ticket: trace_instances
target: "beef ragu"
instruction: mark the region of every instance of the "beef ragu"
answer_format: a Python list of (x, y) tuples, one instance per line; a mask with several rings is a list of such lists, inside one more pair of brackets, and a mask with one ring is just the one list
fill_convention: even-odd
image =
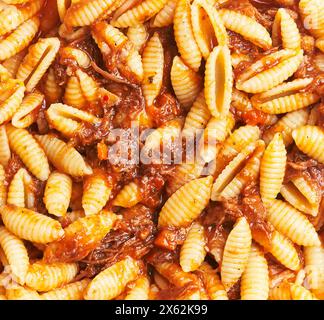
[[(324, 261), (324, 22), (319, 20), (319, 26), (309, 25), (316, 13), (324, 12), (324, 2), (304, 0), (174, 0), (125, 0), (103, 1), (20, 0), (1, 2), (0, 25), (0, 270), (19, 282), (17, 292), (0, 285), (0, 299), (61, 297), (75, 299), (128, 299), (140, 291), (143, 297), (163, 300), (200, 299), (280, 299), (280, 284), (288, 285), (291, 299), (300, 299), (299, 291), (310, 299), (324, 299), (324, 277), (317, 288), (312, 270)], [(283, 194), (286, 186), (291, 187), (291, 196), (307, 203), (303, 208)], [(14, 252), (5, 245), (9, 234), (21, 250)], [(27, 280), (31, 275), (48, 285), (45, 290)], [(146, 162), (141, 153), (147, 146), (150, 156), (159, 155), (155, 160)], [(293, 116), (276, 126), (274, 136), (267, 139), (266, 134), (287, 115)], [(300, 190), (293, 183), (301, 177), (308, 189)], [(16, 176), (20, 169), (30, 175), (30, 180)], [(42, 96), (35, 106), (32, 98), (35, 93)], [(293, 87), (296, 82), (308, 83), (301, 89)], [(203, 141), (206, 132), (213, 137), (207, 144)], [(194, 140), (190, 146), (186, 140), (192, 132)], [(2, 249), (11, 267), (6, 269)], [(308, 190), (315, 200), (311, 203), (307, 197)], [(14, 124), (19, 115), (22, 125)], [(61, 110), (52, 104), (63, 104)]]

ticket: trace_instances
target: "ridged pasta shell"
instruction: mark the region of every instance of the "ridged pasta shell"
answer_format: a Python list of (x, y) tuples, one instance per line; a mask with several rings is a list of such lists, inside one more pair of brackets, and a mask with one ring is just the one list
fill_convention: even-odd
[(44, 39), (39, 39), (37, 43), (29, 47), (28, 53), (23, 60), (17, 71), (17, 78), (25, 82), (27, 92), (34, 89), (53, 61), (60, 47), (60, 42), (58, 38), (42, 38)]
[(59, 170), (72, 176), (76, 177), (91, 174), (92, 170), (90, 166), (86, 164), (80, 153), (74, 148), (70, 146), (61, 140), (53, 136), (49, 135), (39, 135), (35, 137), (41, 146), (44, 150), (46, 155), (51, 163)]
[(193, 70), (197, 72), (200, 66), (202, 56), (199, 48), (194, 36), (192, 28), (191, 18), (190, 1), (188, 0), (178, 0), (175, 11), (174, 22), (174, 35), (180, 55), (183, 61)]
[(285, 174), (287, 158), (287, 154), (284, 143), (280, 133), (276, 133), (274, 137), (267, 147), (265, 151), (261, 160), (260, 173), (260, 192), (262, 200), (265, 203), (271, 200), (276, 198), (281, 188)]
[(93, 124), (97, 124), (101, 121), (92, 114), (64, 104), (59, 103), (55, 103), (50, 106), (46, 111), (46, 117), (50, 126), (54, 128), (60, 132), (64, 135), (68, 137), (72, 137), (81, 127), (83, 122)]
[(127, 31), (127, 36), (129, 40), (130, 41), (131, 41), (137, 51), (141, 51), (146, 42), (149, 37), (149, 35), (144, 24), (139, 24), (133, 27), (129, 27)]
[(239, 173), (243, 168), (247, 157), (256, 149), (257, 143), (251, 143), (246, 147), (230, 162), (216, 179), (212, 187), (211, 200), (215, 201), (219, 201), (221, 198), (221, 194), (223, 191)]
[[(244, 72), (239, 75), (236, 82), (237, 89), (250, 93), (260, 93), (271, 89), (280, 84), (294, 74), (303, 60), (303, 50), (296, 51), (284, 49), (263, 57), (244, 70)], [(275, 65), (269, 68), (272, 65), (275, 63)]]
[(198, 95), (201, 89), (202, 85), (202, 81), (201, 76), (192, 70), (184, 63), (180, 57), (175, 56), (173, 60), (171, 71), (171, 83), (177, 98), (182, 106), (187, 109), (190, 108), (193, 103)]
[(79, 2), (69, 7), (67, 11), (64, 16), (64, 22), (66, 25), (75, 27), (78, 26), (84, 26), (91, 25), (97, 18), (111, 7), (116, 0), (93, 0), (95, 1), (83, 2)]
[(227, 46), (219, 46), (214, 48), (212, 52), (209, 56), (207, 60), (205, 74), (205, 83), (204, 81), (205, 89), (204, 88), (206, 102), (211, 114), (215, 117), (223, 117), (228, 114), (231, 101), (232, 93), (233, 82), (232, 71), (231, 58), (230, 51)]
[(216, 45), (225, 46), (228, 44), (228, 39), (226, 30), (222, 20), (217, 11), (216, 8), (211, 5), (205, 0), (195, 0), (191, 6), (191, 19), (193, 32), (197, 43), (202, 54), (205, 59), (207, 59), (210, 53)]
[(235, 11), (226, 9), (220, 9), (219, 13), (223, 21), (226, 28), (237, 33), (242, 35), (245, 38), (250, 41), (254, 44), (266, 50), (270, 49), (272, 46), (272, 41), (270, 36), (266, 29), (260, 24), (255, 20), (245, 15)]
[(20, 81), (11, 79), (10, 79), (0, 84), (0, 125), (7, 121), (11, 119), (14, 114), (19, 108), (23, 100), (25, 88), (24, 84)]
[(49, 217), (44, 215), (25, 208), (21, 208), (11, 205), (5, 205), (0, 208), (1, 217), (7, 229), (16, 235), (23, 239), (38, 243), (43, 243), (45, 244), (49, 242), (54, 241), (60, 238), (65, 234), (59, 222)]
[(289, 238), (295, 243), (299, 245), (308, 246), (316, 246), (320, 245), (320, 241), (317, 233), (315, 229), (308, 219), (300, 212), (285, 202), (280, 200), (274, 200), (268, 204), (267, 209), (267, 218), (272, 225), (281, 233)]
[(141, 277), (140, 277), (135, 281), (133, 286), (127, 293), (125, 300), (148, 300), (149, 298), (149, 294), (150, 282), (147, 276), (143, 276)]
[(32, 135), (25, 129), (20, 129), (16, 128), (9, 124), (7, 124), (6, 129), (11, 149), (13, 151), (20, 157), (26, 166), (30, 171), (34, 175), (39, 179), (43, 181), (47, 180), (50, 172), (49, 165), (47, 158), (43, 150), (39, 145)]
[(148, 20), (161, 10), (167, 2), (167, 0), (145, 0), (140, 3), (132, 8), (128, 10), (120, 16), (115, 20), (111, 21), (111, 24), (119, 28), (124, 28), (137, 25), (137, 24), (142, 23)]
[(242, 275), (241, 284), (241, 300), (267, 300), (269, 293), (269, 285), (268, 264), (266, 259), (261, 251), (256, 245), (252, 245), (248, 261), (245, 269)]
[(59, 101), (61, 98), (63, 91), (62, 87), (57, 84), (56, 79), (53, 68), (50, 68), (45, 76), (43, 90), (46, 100), (49, 104), (51, 104)]
[(42, 300), (83, 300), (84, 292), (86, 288), (89, 284), (90, 283), (90, 279), (83, 279), (83, 280), (68, 284), (60, 288), (52, 290), (42, 294), (41, 297)]
[(36, 15), (30, 19), (21, 24), (21, 25), (6, 37), (0, 40), (0, 61), (7, 59), (13, 56), (27, 47), (35, 36), (38, 30), (40, 24), (40, 20)]
[(131, 207), (135, 205), (139, 202), (141, 201), (142, 195), (141, 197), (140, 187), (134, 182), (130, 182), (130, 183), (124, 186), (119, 192), (116, 196), (113, 202), (114, 207), (115, 206), (119, 206), (127, 208)]
[(182, 226), (186, 226), (196, 219), (208, 203), (210, 199), (210, 195), (213, 177), (209, 176), (207, 177), (198, 179), (191, 181), (184, 185), (173, 194), (167, 201), (162, 208), (159, 215), (159, 220), (158, 224), (160, 227), (167, 226), (174, 226), (178, 227)]
[(25, 128), (29, 126), (33, 123), (35, 122), (37, 114), (36, 113), (37, 108), (40, 108), (42, 103), (44, 99), (44, 95), (37, 91), (34, 91), (34, 92), (27, 94), (24, 98), (19, 108), (15, 113), (12, 118), (12, 125), (17, 128)]
[(272, 30), (272, 34), (273, 46), (278, 47), (282, 42), (282, 47), (285, 49), (289, 49), (296, 50), (300, 49), (301, 45), (301, 39), (299, 31), (297, 26), (294, 20), (289, 14), (286, 9), (280, 8), (277, 12), (273, 25)]
[(271, 127), (264, 132), (262, 137), (266, 144), (270, 143), (276, 133), (280, 132), (285, 145), (286, 146), (290, 145), (293, 141), (292, 135), (292, 131), (297, 128), (306, 124), (309, 116), (309, 111), (306, 109), (301, 109), (296, 111), (290, 112), (285, 115), (276, 123)]
[(317, 39), (316, 42), (316, 47), (323, 52), (324, 52), (324, 35), (323, 38)]
[(25, 207), (30, 208), (34, 205), (35, 197), (33, 192), (33, 188), (34, 184), (32, 179), (26, 169), (22, 168), (16, 172), (9, 185), (7, 197), (7, 204), (11, 204), (20, 207)]
[(146, 106), (151, 106), (156, 98), (160, 92), (162, 85), (164, 65), (164, 52), (162, 44), (159, 37), (158, 33), (154, 33), (154, 34), (151, 38), (146, 44), (145, 48), (143, 52), (142, 59), (144, 73), (144, 77), (142, 85), (143, 92), (146, 104)]
[(324, 133), (322, 128), (315, 126), (306, 125), (295, 129), (292, 133), (293, 138), (297, 146), (302, 152), (306, 153), (309, 157), (313, 158), (322, 163), (324, 163)]
[(317, 102), (321, 98), (317, 94), (310, 92), (300, 92), (313, 82), (313, 78), (305, 78), (303, 79), (297, 79), (290, 82), (284, 83), (275, 87), (268, 91), (255, 95), (250, 99), (254, 107), (264, 112), (271, 114), (278, 114), (285, 113), (293, 111), (304, 108)]
[(204, 232), (204, 227), (198, 223), (194, 222), (191, 227), (183, 244), (180, 251), (180, 264), (184, 272), (189, 272), (197, 270), (202, 263), (205, 257), (206, 253), (205, 247), (206, 243)]
[(292, 182), (290, 182), (282, 186), (280, 192), (284, 199), (288, 202), (294, 207), (300, 211), (315, 216), (318, 214), (319, 207), (318, 204), (311, 204), (307, 199), (300, 191)]
[(128, 282), (135, 280), (139, 273), (139, 267), (137, 261), (133, 260), (133, 259), (129, 257), (116, 263), (110, 267), (99, 273), (91, 282), (86, 289), (84, 297), (87, 300), (110, 300), (118, 296), (125, 288)]
[(224, 286), (227, 291), (238, 281), (245, 269), (248, 262), (252, 240), (251, 231), (248, 223), (246, 219), (243, 217), (237, 220), (226, 241), (221, 265), (221, 279)]
[(165, 27), (171, 25), (173, 22), (175, 11), (176, 5), (178, 0), (169, 0), (165, 5), (156, 15), (152, 20), (151, 25), (153, 27)]
[(322, 1), (314, 0), (301, 0), (299, 3), (299, 9), (303, 18), (304, 18), (304, 25), (305, 29), (309, 30), (315, 37), (320, 37), (324, 36), (324, 5)]

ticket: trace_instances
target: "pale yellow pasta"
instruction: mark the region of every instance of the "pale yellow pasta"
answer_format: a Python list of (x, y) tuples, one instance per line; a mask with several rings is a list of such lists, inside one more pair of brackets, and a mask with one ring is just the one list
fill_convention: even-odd
[(94, 174), (94, 175), (87, 177), (84, 183), (84, 187), (82, 199), (82, 206), (86, 215), (90, 215), (97, 214), (105, 205), (109, 198), (112, 189), (108, 182), (106, 177), (102, 174)]
[(0, 83), (0, 124), (1, 124), (11, 119), (11, 118), (18, 108), (22, 101), (25, 89), (24, 85), (21, 81), (12, 79), (8, 79), (7, 81)]
[(319, 206), (321, 199), (321, 194), (319, 190), (315, 189), (311, 183), (305, 178), (302, 176), (300, 177), (292, 177), (291, 181), (305, 198), (306, 198), (308, 202), (312, 205), (319, 207)]
[(280, 132), (285, 146), (290, 145), (293, 141), (292, 135), (292, 131), (297, 128), (306, 124), (308, 120), (309, 115), (309, 111), (306, 109), (302, 109), (290, 112), (285, 115), (276, 123), (271, 127), (264, 132), (262, 138), (268, 145), (272, 139), (277, 132)]
[(146, 155), (149, 153), (148, 152), (153, 150), (159, 147), (161, 144), (168, 143), (178, 137), (179, 137), (180, 133), (181, 133), (182, 121), (178, 119), (174, 119), (176, 120), (171, 120), (167, 122), (160, 127), (150, 133), (147, 137), (145, 141), (145, 144), (141, 152), (141, 154)]
[(207, 177), (193, 180), (189, 182), (184, 185), (173, 194), (166, 202), (162, 208), (159, 215), (159, 220), (158, 224), (160, 227), (167, 226), (174, 226), (178, 227), (182, 226), (186, 226), (199, 216), (201, 212), (206, 206), (210, 199), (210, 195), (212, 182), (213, 178), (210, 176)]
[(237, 109), (241, 111), (245, 111), (252, 110), (252, 105), (250, 100), (247, 94), (234, 88), (233, 87), (232, 95), (231, 104)]
[(206, 253), (205, 247), (206, 243), (206, 239), (204, 233), (204, 227), (200, 224), (198, 222), (194, 222), (188, 231), (186, 239), (181, 247), (180, 254), (180, 264), (184, 272), (189, 272), (197, 270), (200, 266), (204, 260)]
[(277, 12), (273, 25), (272, 30), (272, 34), (273, 46), (277, 47), (281, 44), (284, 49), (291, 49), (296, 50), (300, 49), (301, 45), (301, 37), (297, 26), (295, 22), (286, 9), (280, 8)]
[(290, 269), (295, 271), (300, 269), (301, 263), (299, 258), (298, 253), (292, 242), (278, 231), (274, 230), (270, 238), (269, 248), (266, 244), (265, 248), (281, 263), (281, 264)]
[(53, 68), (50, 68), (45, 76), (43, 88), (43, 92), (48, 103), (51, 104), (59, 101), (62, 95), (62, 87), (59, 86), (56, 80), (54, 70)]
[(91, 63), (91, 60), (88, 54), (84, 51), (80, 49), (75, 48), (71, 46), (67, 46), (60, 50), (60, 58), (63, 59), (71, 59), (75, 60), (75, 61), (79, 67), (86, 69), (90, 67)]
[(315, 126), (305, 125), (294, 130), (292, 133), (293, 138), (296, 144), (299, 149), (310, 157), (313, 158), (322, 163), (324, 163), (324, 132), (321, 127)]
[(0, 164), (0, 206), (5, 205), (6, 203), (7, 193), (5, 179), (6, 179), (5, 175), (5, 171), (3, 165)]
[(26, 286), (32, 289), (42, 292), (52, 290), (60, 287), (72, 281), (78, 272), (78, 265), (75, 263), (60, 263), (46, 264), (42, 262), (37, 262), (29, 266), (28, 272), (26, 276)]
[(284, 199), (294, 207), (300, 211), (309, 214), (313, 216), (317, 216), (319, 208), (319, 207), (318, 203), (314, 204), (310, 203), (308, 200), (296, 186), (291, 182), (289, 182), (284, 185), (281, 188), (280, 192)]
[(201, 61), (202, 56), (199, 48), (194, 36), (192, 28), (191, 17), (190, 0), (178, 0), (175, 11), (174, 20), (174, 35), (181, 58), (193, 71), (198, 71)]
[(84, 292), (86, 288), (89, 284), (90, 283), (90, 279), (83, 279), (83, 280), (71, 283), (71, 284), (64, 285), (63, 287), (52, 290), (42, 294), (40, 296), (42, 300), (83, 300)]
[(247, 184), (247, 176), (252, 179), (257, 179), (259, 175), (261, 159), (265, 148), (264, 142), (260, 139), (254, 151), (250, 156), (242, 170), (241, 169), (237, 175), (232, 179), (220, 193), (218, 197), (216, 193), (214, 196), (213, 192), (211, 198), (213, 201), (214, 197), (218, 199), (230, 199), (239, 196), (239, 195), (243, 189)]
[[(260, 142), (253, 142), (246, 147), (231, 161), (229, 163), (220, 174), (216, 179), (214, 183), (212, 188), (211, 199), (214, 201), (219, 201), (222, 199), (221, 197), (222, 193), (226, 198), (226, 195), (231, 193), (231, 190), (235, 188), (231, 183), (240, 172), (246, 161), (246, 158), (254, 151), (257, 146), (260, 146), (264, 143)], [(228, 186), (230, 189), (225, 190)], [(236, 184), (236, 181), (233, 183)]]
[(216, 272), (216, 270), (212, 269), (212, 267), (205, 262), (203, 262), (203, 264), (198, 269), (201, 273), (202, 279), (207, 291), (207, 293), (211, 300), (228, 300), (227, 294), (221, 281), (220, 278)]
[(13, 233), (17, 236), (23, 239), (38, 243), (47, 243), (58, 239), (63, 236), (64, 232), (59, 222), (49, 217), (28, 209), (24, 208), (17, 207), (13, 205), (6, 205), (1, 207), (0, 206), (0, 211), (3, 222), (7, 229)]
[(90, 25), (101, 15), (112, 7), (114, 3), (114, 0), (91, 0), (91, 1), (76, 3), (68, 8), (64, 16), (64, 23), (69, 26), (85, 26)]
[(4, 227), (0, 225), (0, 246), (2, 247), (5, 254), (8, 260), (13, 278), (13, 280), (18, 282), (21, 286), (24, 284), (29, 265), (29, 259), (27, 251), (23, 241), (9, 231)]
[(74, 148), (70, 146), (61, 140), (53, 136), (49, 135), (35, 136), (35, 137), (41, 146), (44, 150), (46, 155), (51, 163), (60, 171), (75, 177), (87, 175), (92, 173), (92, 169), (84, 160), (79, 152)]
[[(270, 54), (263, 57), (244, 70), (244, 72), (240, 74), (236, 82), (236, 88), (249, 93), (260, 93), (271, 89), (280, 84), (294, 74), (303, 60), (303, 50), (296, 51), (284, 49)], [(269, 62), (277, 61), (278, 63), (274, 66), (270, 68), (268, 66)]]
[(46, 114), (49, 125), (59, 131), (64, 135), (68, 137), (72, 137), (82, 126), (82, 123), (87, 123), (94, 124), (99, 123), (99, 119), (90, 113), (78, 109), (64, 104), (58, 103), (54, 103), (46, 110)]
[(146, 102), (146, 106), (151, 106), (156, 98), (159, 94), (162, 86), (163, 75), (164, 65), (164, 52), (162, 44), (159, 37), (159, 34), (156, 32), (150, 39), (146, 44), (142, 56), (142, 60), (144, 73), (144, 77), (142, 85), (143, 94)]
[(35, 122), (37, 115), (36, 110), (41, 107), (42, 104), (44, 99), (44, 95), (37, 91), (34, 91), (34, 92), (27, 94), (24, 98), (21, 104), (18, 109), (15, 113), (12, 118), (12, 125), (17, 128), (25, 128), (29, 126), (33, 123)]
[(16, 128), (9, 124), (7, 124), (6, 129), (11, 150), (15, 152), (22, 160), (31, 173), (39, 179), (43, 181), (47, 180), (50, 172), (49, 165), (45, 153), (34, 138), (26, 129), (22, 129)]
[(8, 139), (5, 127), (5, 125), (1, 125), (3, 126), (0, 126), (0, 163), (2, 166), (6, 166), (11, 156), (11, 154)]
[(236, 11), (225, 9), (220, 9), (219, 13), (223, 21), (226, 28), (239, 34), (256, 45), (266, 50), (272, 48), (272, 41), (270, 36), (268, 32), (262, 25), (252, 18), (249, 17)]
[(110, 23), (116, 27), (122, 28), (134, 26), (140, 23), (142, 23), (148, 20), (161, 10), (164, 6), (168, 0), (143, 0), (142, 2), (136, 5), (122, 14), (115, 20)]
[(223, 142), (227, 137), (231, 131), (234, 126), (235, 121), (231, 113), (226, 118), (218, 119), (220, 118), (211, 117), (207, 124), (203, 134), (199, 143), (200, 143), (198, 151), (198, 155), (207, 163), (215, 159), (218, 151), (219, 145), (218, 143)]
[(168, 181), (167, 188), (166, 190), (169, 196), (175, 192), (181, 187), (188, 182), (197, 178), (201, 175), (204, 165), (205, 164), (200, 161), (196, 161), (192, 163), (190, 162), (188, 163), (184, 162), (176, 166), (174, 174), (170, 178)]
[(302, 286), (297, 284), (292, 284), (290, 288), (292, 300), (316, 300), (318, 299), (314, 299), (314, 297), (311, 292)]
[(55, 171), (50, 174), (50, 175), (46, 183), (43, 201), (49, 213), (56, 216), (64, 216), (69, 206), (72, 190), (72, 179), (68, 175)]
[(124, 186), (119, 192), (116, 196), (113, 202), (113, 205), (122, 207), (127, 208), (131, 207), (135, 205), (139, 202), (140, 202), (142, 197), (141, 194), (139, 185), (135, 182), (130, 182), (130, 183)]
[(168, 0), (168, 1), (164, 6), (156, 15), (152, 20), (151, 25), (153, 27), (165, 27), (171, 25), (173, 22), (175, 11), (176, 5), (178, 1), (179, 0)]
[(210, 111), (213, 116), (218, 117), (223, 117), (228, 114), (231, 101), (232, 93), (233, 81), (231, 60), (230, 49), (226, 46), (218, 46), (213, 49), (212, 53), (208, 57), (206, 65), (204, 85), (205, 89), (204, 88), (206, 102)]
[[(259, 139), (260, 135), (260, 129), (256, 126), (246, 125), (240, 127), (233, 132), (225, 141), (222, 148), (219, 153), (217, 160), (220, 159), (219, 164), (219, 168), (221, 172), (225, 168), (220, 165), (225, 161), (223, 160), (228, 160), (228, 162), (234, 158), (239, 152), (251, 143)], [(227, 164), (229, 163), (225, 163), (225, 165)]]
[(76, 108), (83, 109), (87, 102), (85, 97), (84, 97), (80, 83), (77, 77), (75, 76), (71, 76), (68, 80), (65, 89), (63, 101), (68, 105)]
[(215, 7), (214, 7), (206, 0), (194, 0), (191, 6), (191, 16), (192, 28), (196, 41), (204, 59), (207, 59), (214, 46), (218, 45), (222, 46), (226, 46), (228, 42), (228, 38), (224, 24)]
[(224, 286), (227, 291), (238, 281), (245, 269), (247, 265), (251, 246), (252, 239), (251, 232), (249, 225), (246, 219), (243, 217), (238, 219), (230, 233), (226, 241), (223, 255), (221, 265), (221, 279)]
[(97, 98), (97, 94), (98, 86), (94, 79), (86, 73), (79, 69), (77, 69), (75, 73), (79, 81), (81, 89), (85, 98), (88, 102), (95, 102)]
[(306, 276), (306, 281), (309, 286), (310, 290), (315, 294), (318, 299), (324, 299), (324, 249), (322, 245), (315, 247), (316, 246), (304, 247), (305, 266)]
[(202, 90), (198, 95), (188, 113), (186, 117), (182, 132), (182, 136), (187, 136), (192, 138), (195, 133), (201, 129), (205, 128), (211, 116), (210, 112), (206, 103), (204, 95), (204, 91)]
[(321, 98), (316, 93), (308, 92), (299, 92), (312, 83), (313, 79), (311, 78), (306, 78), (302, 79), (297, 79), (288, 83), (284, 83), (265, 92), (254, 96), (250, 99), (254, 107), (264, 112), (271, 114), (279, 114), (294, 111), (299, 109), (304, 108), (317, 102)]
[(6, 296), (8, 300), (41, 300), (40, 296), (39, 295), (36, 291), (26, 287), (16, 285), (11, 288), (8, 288), (6, 291)]
[(7, 59), (13, 56), (27, 47), (35, 36), (38, 30), (40, 22), (39, 17), (35, 16), (30, 19), (21, 24), (21, 25), (6, 37), (0, 40), (0, 61)]
[(33, 181), (27, 170), (21, 167), (17, 172), (12, 179), (10, 183), (8, 188), (7, 203), (20, 207), (25, 207), (30, 208), (34, 205), (35, 197), (32, 191), (33, 186)]
[(110, 300), (118, 296), (125, 288), (128, 283), (135, 280), (139, 273), (139, 265), (137, 261), (129, 257), (118, 262), (104, 270), (99, 273), (90, 283), (86, 289), (84, 298), (87, 300)]
[(127, 33), (128, 40), (131, 41), (137, 51), (141, 51), (141, 50), (145, 44), (149, 36), (149, 35), (144, 24), (138, 24), (138, 25), (131, 27), (128, 28)]
[(273, 200), (268, 204), (267, 211), (267, 218), (270, 223), (281, 233), (289, 238), (295, 243), (299, 245), (308, 246), (316, 246), (320, 245), (320, 241), (314, 227), (310, 222), (303, 214), (287, 203), (283, 201), (279, 200)]
[(141, 277), (140, 277), (134, 282), (133, 287), (130, 288), (124, 300), (148, 300), (149, 298), (149, 294), (150, 282), (147, 276), (143, 276)]
[(268, 202), (276, 198), (281, 188), (285, 174), (286, 165), (287, 159), (287, 154), (283, 140), (280, 133), (276, 133), (266, 149), (261, 160), (260, 173), (260, 191), (261, 197), (264, 203)]
[(21, 64), (18, 69), (16, 78), (21, 80), (25, 82), (26, 88), (28, 92), (33, 90), (45, 73), (50, 66), (54, 59), (60, 47), (60, 39), (52, 37), (54, 38), (42, 38), (38, 40), (38, 42), (29, 47), (28, 54), (24, 58)]
[(202, 80), (200, 76), (186, 65), (183, 60), (179, 57), (175, 55), (173, 62), (170, 75), (171, 75), (171, 83), (177, 98), (182, 106), (187, 109), (190, 108), (193, 103), (198, 95), (201, 89), (202, 85)]
[(261, 251), (256, 245), (252, 245), (250, 253), (246, 267), (242, 275), (241, 284), (241, 300), (267, 300), (269, 293), (269, 283), (268, 266), (267, 261)]
[(323, 14), (324, 6), (323, 2), (318, 0), (301, 0), (299, 3), (299, 9), (303, 18), (304, 18), (304, 24), (305, 28), (311, 32), (315, 37), (323, 37), (324, 35), (324, 18)]
[(24, 49), (13, 56), (3, 61), (2, 65), (7, 69), (11, 77), (15, 78), (16, 76), (17, 71), (19, 67), (19, 66), (27, 52), (27, 49)]

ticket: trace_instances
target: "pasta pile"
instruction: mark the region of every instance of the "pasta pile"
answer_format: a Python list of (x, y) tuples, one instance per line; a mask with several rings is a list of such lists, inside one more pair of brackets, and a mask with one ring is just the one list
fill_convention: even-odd
[[(155, 299), (202, 300), (324, 300), (324, 0), (71, 0), (1, 0), (0, 8), (0, 299), (63, 300), (140, 300)], [(133, 153), (136, 146), (141, 155), (138, 160)], [(139, 144), (132, 129), (140, 134)]]

